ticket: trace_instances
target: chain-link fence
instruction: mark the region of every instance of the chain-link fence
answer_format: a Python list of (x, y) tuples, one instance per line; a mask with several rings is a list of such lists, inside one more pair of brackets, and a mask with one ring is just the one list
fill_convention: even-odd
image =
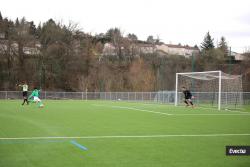
[[(174, 104), (175, 100), (175, 91), (170, 91), (148, 92), (60, 92), (42, 91), (40, 95), (41, 100), (42, 99), (49, 99), (58, 100), (63, 99), (68, 100), (66, 99), (79, 100), (114, 100), (129, 101), (154, 102), (165, 103)], [(0, 99), (22, 99), (22, 92), (20, 91), (0, 91)], [(243, 98), (243, 104), (250, 104), (250, 92), (242, 92)], [(206, 98), (207, 96), (203, 92), (199, 94), (203, 94), (204, 95), (200, 96)], [(195, 92), (193, 93), (197, 95), (199, 92)], [(31, 93), (30, 91), (29, 94)]]
[[(60, 92), (42, 91), (40, 95), (41, 100), (42, 99), (63, 99), (88, 100), (113, 100), (134, 101), (149, 101), (169, 103), (174, 103), (174, 98), (175, 94), (174, 91), (154, 92)], [(21, 99), (22, 97), (22, 92), (20, 91), (0, 91), (0, 99)], [(29, 94), (31, 93), (30, 91)]]

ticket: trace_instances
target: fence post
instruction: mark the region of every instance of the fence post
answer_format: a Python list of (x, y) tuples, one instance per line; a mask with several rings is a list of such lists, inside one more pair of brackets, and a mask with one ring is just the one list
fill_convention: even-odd
[(170, 102), (170, 98), (169, 100), (170, 96), (170, 92), (169, 91), (167, 95), (167, 99), (168, 105)]
[(7, 101), (8, 98), (7, 91), (5, 91), (5, 98)]
[(163, 99), (162, 103), (166, 102), (165, 101), (165, 94), (163, 90), (162, 95), (163, 93)]

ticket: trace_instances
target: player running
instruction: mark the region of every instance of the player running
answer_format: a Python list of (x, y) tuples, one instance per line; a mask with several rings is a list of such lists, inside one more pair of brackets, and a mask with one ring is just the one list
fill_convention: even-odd
[[(28, 101), (32, 101), (36, 103), (37, 105), (38, 103), (38, 107), (43, 107), (44, 106), (40, 98), (39, 99), (40, 90), (39, 90), (36, 88), (35, 87), (28, 99), (30, 100)], [(33, 97), (33, 101), (32, 99)]]
[(27, 106), (29, 104), (28, 97), (28, 86), (26, 81), (25, 80), (23, 84), (20, 84), (17, 86), (22, 87), (22, 91), (24, 91), (22, 93), (23, 97), (23, 101), (22, 105), (24, 105), (26, 101)]
[(182, 90), (185, 98), (184, 103), (186, 103), (186, 107), (190, 106), (191, 104), (192, 108), (194, 108), (194, 106), (192, 100), (193, 97), (190, 91), (190, 89), (189, 91), (186, 87), (182, 87)]

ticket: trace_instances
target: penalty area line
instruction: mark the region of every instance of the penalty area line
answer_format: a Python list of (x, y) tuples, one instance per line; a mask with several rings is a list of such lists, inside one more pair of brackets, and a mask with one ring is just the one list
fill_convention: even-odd
[(94, 106), (105, 107), (116, 108), (123, 109), (127, 109), (132, 110), (141, 111), (157, 114), (171, 116), (233, 116), (237, 115), (242, 116), (250, 116), (250, 113), (244, 112), (245, 113), (240, 112), (242, 113), (237, 113), (233, 112), (235, 113), (224, 112), (212, 113), (214, 112), (208, 113), (186, 113), (188, 114), (181, 113), (177, 114), (173, 113), (173, 114), (154, 111), (152, 110), (141, 109), (132, 107), (117, 106), (113, 106), (101, 105), (93, 104)]
[(130, 107), (115, 106), (110, 106), (113, 108), (127, 109), (139, 111), (143, 111), (146, 112), (159, 114), (164, 115), (172, 115), (172, 114), (160, 112), (149, 110), (141, 109)]
[(118, 138), (159, 138), (178, 137), (218, 137), (237, 136), (250, 136), (250, 134), (168, 134), (166, 135), (127, 135), (121, 136), (123, 135), (113, 136), (57, 136), (39, 137), (19, 137), (13, 138), (15, 137), (10, 137), (0, 138), (0, 140), (30, 140), (55, 139), (93, 139)]
[(174, 114), (172, 114), (166, 113), (154, 111), (152, 110), (140, 109), (132, 107), (128, 107), (118, 106), (114, 106), (100, 105), (96, 105), (96, 104), (93, 106), (105, 107), (116, 108), (123, 109), (127, 109), (131, 110), (140, 111), (152, 113), (164, 115), (169, 115), (167, 116), (172, 115)]

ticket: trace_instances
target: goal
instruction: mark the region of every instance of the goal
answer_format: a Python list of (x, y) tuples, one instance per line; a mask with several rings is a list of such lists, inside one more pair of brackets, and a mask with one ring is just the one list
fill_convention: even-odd
[(180, 73), (176, 73), (176, 79), (175, 102), (175, 106), (184, 104), (184, 96), (181, 90), (182, 87), (185, 87), (190, 90), (193, 96), (194, 96), (193, 100), (196, 105), (206, 107), (211, 107), (218, 108), (218, 110), (225, 109), (225, 110), (230, 109), (240, 109), (242, 105), (243, 101), (242, 88), (242, 79), (241, 75), (231, 75), (224, 73), (221, 71), (205, 71), (203, 72), (196, 72)]

